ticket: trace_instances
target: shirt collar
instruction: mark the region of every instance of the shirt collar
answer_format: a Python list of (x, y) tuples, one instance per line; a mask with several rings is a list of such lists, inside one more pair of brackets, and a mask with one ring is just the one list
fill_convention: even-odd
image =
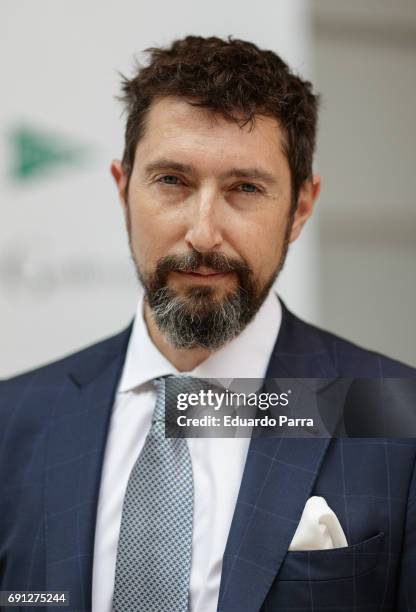
[[(276, 294), (271, 290), (254, 318), (238, 336), (210, 356), (188, 374), (200, 378), (218, 378), (225, 379), (242, 378), (263, 379), (267, 370), (268, 365), (280, 327), (282, 315), (281, 306)], [(139, 299), (135, 318), (127, 350), (126, 357), (118, 389), (119, 393), (128, 392), (156, 378), (163, 376), (180, 374), (176, 368), (164, 357), (153, 343), (148, 333), (143, 314), (143, 292), (141, 292)]]

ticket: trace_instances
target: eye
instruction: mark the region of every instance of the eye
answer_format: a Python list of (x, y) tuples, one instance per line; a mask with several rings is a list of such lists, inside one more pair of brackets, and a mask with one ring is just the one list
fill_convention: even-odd
[(182, 183), (178, 177), (174, 175), (163, 175), (157, 179), (157, 181), (163, 184), (168, 185), (178, 185)]
[(249, 183), (243, 183), (237, 186), (237, 190), (243, 192), (243, 193), (252, 194), (261, 193), (261, 191), (256, 185)]

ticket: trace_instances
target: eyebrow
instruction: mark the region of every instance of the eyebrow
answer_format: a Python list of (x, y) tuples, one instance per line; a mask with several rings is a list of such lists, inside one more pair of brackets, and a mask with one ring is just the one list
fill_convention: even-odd
[[(261, 180), (271, 185), (276, 185), (277, 181), (275, 177), (267, 171), (254, 167), (241, 168), (235, 167), (222, 174), (220, 178), (223, 179), (233, 178), (256, 179)], [(165, 171), (169, 170), (187, 173), (196, 173), (195, 167), (191, 164), (185, 164), (164, 158), (163, 158), (147, 164), (145, 170), (147, 175), (157, 171)]]
[(173, 161), (168, 159), (162, 158), (146, 165), (145, 170), (146, 174), (151, 174), (152, 172), (165, 170), (172, 170), (180, 172), (194, 172), (194, 169), (192, 165), (184, 164)]
[(271, 174), (265, 171), (255, 167), (249, 168), (236, 168), (231, 169), (222, 175), (222, 178), (233, 178), (258, 179), (263, 181), (271, 185), (276, 185), (277, 181), (275, 177)]

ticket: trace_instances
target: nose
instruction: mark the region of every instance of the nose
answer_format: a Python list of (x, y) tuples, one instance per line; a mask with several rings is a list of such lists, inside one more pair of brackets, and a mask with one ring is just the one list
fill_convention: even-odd
[(219, 247), (223, 241), (222, 232), (220, 224), (221, 206), (221, 199), (219, 195), (213, 192), (196, 195), (192, 204), (190, 214), (188, 226), (185, 239), (189, 246), (201, 253), (210, 251)]

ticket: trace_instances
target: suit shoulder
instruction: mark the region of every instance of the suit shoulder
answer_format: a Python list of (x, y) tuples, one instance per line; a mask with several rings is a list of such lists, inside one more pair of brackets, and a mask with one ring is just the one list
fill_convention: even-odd
[(19, 374), (8, 379), (0, 381), (0, 395), (29, 387), (40, 385), (57, 383), (64, 377), (74, 369), (79, 369), (80, 366), (87, 371), (89, 366), (94, 363), (109, 360), (126, 348), (131, 329), (131, 324), (128, 328), (117, 334), (113, 335), (59, 359), (36, 368)]
[(337, 335), (317, 327), (316, 330), (321, 336), (323, 341), (328, 348), (336, 364), (345, 371), (344, 376), (353, 375), (355, 376), (360, 375), (364, 377), (407, 377), (412, 378), (416, 377), (416, 369), (409, 365), (375, 351), (360, 346)]
[(303, 335), (307, 335), (313, 344), (320, 347), (329, 354), (334, 365), (340, 376), (349, 377), (355, 377), (416, 378), (416, 368), (382, 354), (376, 351), (367, 349), (326, 330), (305, 322), (297, 317), (292, 312), (288, 315), (293, 318), (292, 322), (293, 326), (299, 329)]
[(56, 361), (0, 382), (0, 447), (2, 452), (9, 452), (13, 445), (21, 444), (22, 439), (26, 441), (30, 448), (39, 441), (45, 430), (56, 407), (61, 407), (63, 400), (78, 392), (78, 387), (91, 380), (108, 366), (113, 363), (122, 364), (131, 328), (124, 331)]

